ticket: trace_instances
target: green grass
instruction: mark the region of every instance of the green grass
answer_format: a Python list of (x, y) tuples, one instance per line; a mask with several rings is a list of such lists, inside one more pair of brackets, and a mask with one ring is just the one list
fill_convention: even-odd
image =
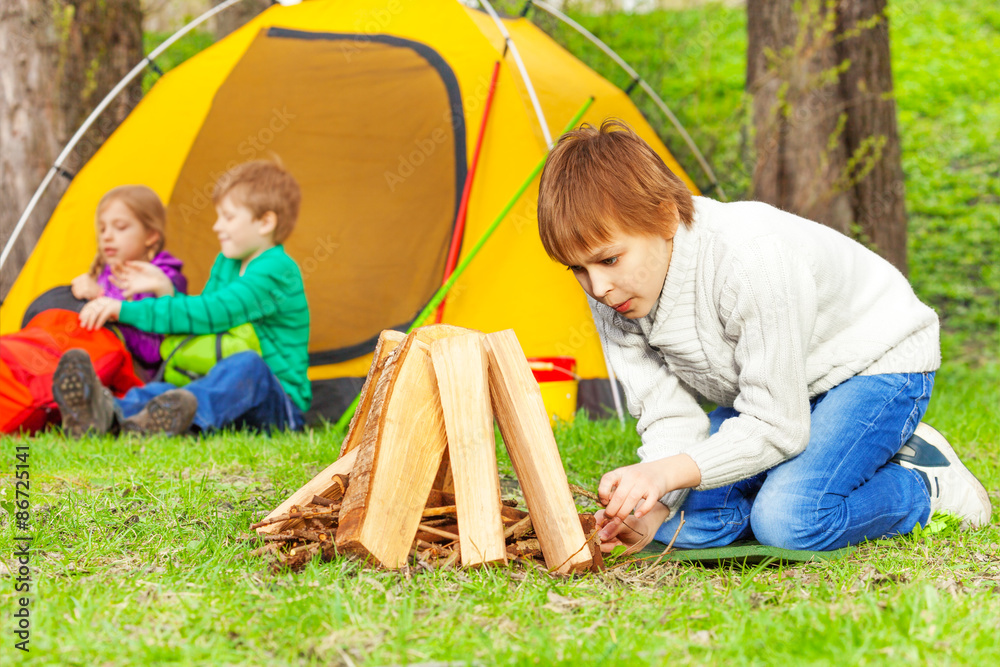
[[(244, 557), (253, 546), (240, 539), (253, 519), (271, 508), (335, 457), (341, 435), (331, 428), (267, 438), (237, 432), (197, 439), (122, 440), (95, 438), (72, 442), (50, 433), (32, 439), (0, 438), (0, 559), (12, 570), (15, 447), (29, 445), (33, 526), (32, 652), (25, 656), (13, 648), (14, 580), (0, 575), (0, 661), (60, 665), (193, 664), (399, 664), (450, 660), (485, 664), (569, 664), (634, 661), (639, 664), (994, 664), (1000, 661), (1000, 530), (997, 525), (971, 533), (944, 531), (862, 545), (842, 562), (749, 568), (672, 564), (654, 569), (557, 579), (521, 569), (414, 573), (378, 573), (346, 560), (311, 565), (300, 575), (270, 573), (261, 561)], [(997, 89), (999, 12), (984, 0), (953, 4), (893, 1), (892, 38), (911, 227), (911, 277), (920, 295), (938, 309), (946, 326), (944, 360), (926, 420), (949, 436), (1000, 507), (1000, 354), (997, 347), (998, 248)], [(708, 152), (731, 195), (744, 197), (749, 189), (748, 159), (740, 136), (746, 120), (741, 86), (746, 53), (743, 11), (710, 7), (641, 17), (579, 17), (652, 79)], [(633, 424), (579, 420), (556, 431), (570, 481), (593, 489), (603, 471), (633, 461), (637, 440)], [(166, 68), (212, 41), (195, 34)], [(581, 43), (561, 34), (573, 50), (611, 74)], [(500, 449), (502, 470), (511, 467)]]
[[(29, 442), (35, 541), (31, 663), (64, 665), (187, 664), (399, 664), (440, 660), (471, 660), (478, 664), (568, 664), (631, 660), (640, 664), (771, 663), (814, 664), (968, 662), (990, 664), (1000, 658), (994, 630), (1000, 625), (1000, 530), (995, 526), (971, 533), (949, 532), (863, 544), (843, 561), (793, 566), (706, 568), (692, 563), (561, 580), (518, 568), (466, 572), (390, 573), (368, 570), (347, 559), (311, 565), (301, 574), (271, 574), (261, 560), (244, 558), (253, 545), (241, 540), (253, 518), (274, 506), (336, 456), (340, 434), (331, 428), (269, 438), (234, 432), (201, 439), (158, 438), (142, 441), (93, 438), (75, 442), (50, 433), (27, 441), (8, 437), (0, 441), (5, 463), (14, 461), (14, 446)], [(953, 362), (942, 368), (928, 419), (960, 446), (970, 466), (991, 490), (995, 506), (1000, 506), (1000, 366), (992, 363), (974, 371)], [(556, 431), (570, 480), (593, 489), (604, 470), (633, 460), (637, 440), (633, 425), (579, 420)], [(0, 532), (0, 558), (12, 554), (15, 533), (8, 518)], [(16, 605), (10, 578), (3, 578), (0, 603), (6, 612)], [(0, 656), (13, 654), (9, 615), (5, 613)], [(1, 503), (9, 511), (14, 489), (8, 477)], [(510, 469), (501, 448), (501, 468)]]

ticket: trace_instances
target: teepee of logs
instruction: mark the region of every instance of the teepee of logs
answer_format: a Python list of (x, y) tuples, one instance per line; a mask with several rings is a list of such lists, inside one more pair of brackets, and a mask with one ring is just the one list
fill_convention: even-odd
[[(590, 568), (594, 557), (577, 513), (541, 394), (513, 329), (488, 334), (444, 324), (419, 328), (408, 335), (386, 329), (380, 336), (360, 400), (337, 459), (257, 524), (257, 532), (272, 538), (304, 531), (303, 522), (337, 514), (326, 542), (338, 552), (355, 554), (390, 570), (402, 567), (421, 540), (444, 540), (456, 546), (464, 567), (506, 562), (521, 553), (506, 543), (533, 529), (547, 569), (563, 574)], [(528, 515), (502, 503), (494, 442), (494, 418), (500, 430), (527, 504)], [(432, 524), (426, 517), (453, 516)]]

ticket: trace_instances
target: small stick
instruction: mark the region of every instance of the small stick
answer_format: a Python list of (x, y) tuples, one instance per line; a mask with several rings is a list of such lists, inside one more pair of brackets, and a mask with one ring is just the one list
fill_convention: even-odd
[(422, 518), (433, 517), (431, 516), (453, 515), (457, 514), (457, 505), (449, 505), (451, 506), (446, 506), (434, 508), (425, 508), (422, 513)]
[(504, 540), (508, 539), (517, 533), (521, 529), (520, 535), (524, 534), (531, 528), (531, 518), (530, 515), (525, 517), (513, 525), (507, 528), (504, 533)]
[(329, 507), (337, 504), (336, 501), (319, 495), (314, 495), (311, 501), (311, 504)]
[(599, 528), (594, 530), (581, 546), (581, 547), (568, 557), (556, 567), (547, 570), (550, 574), (557, 571), (578, 554), (596, 537), (600, 530)]
[(652, 565), (651, 567), (657, 566), (665, 555), (667, 555), (672, 549), (681, 529), (685, 523), (684, 512), (681, 510), (679, 523), (675, 532), (667, 546)]
[(339, 512), (341, 505), (335, 505), (326, 509), (313, 512), (291, 512), (288, 514), (266, 519), (251, 525), (250, 529), (255, 529), (276, 523), (298, 519), (306, 519), (327, 516)]
[(569, 484), (570, 491), (575, 494), (583, 496), (589, 499), (599, 503), (600, 502), (599, 498), (597, 494), (576, 484)]
[(680, 522), (672, 538), (666, 548), (657, 556), (649, 556), (641, 558), (637, 558), (619, 563), (608, 569), (615, 569), (623, 566), (642, 562), (654, 558), (658, 559), (649, 567), (654, 567), (658, 565), (660, 561), (666, 554), (670, 552), (677, 537), (685, 522), (683, 510), (681, 513)]
[(419, 523), (418, 530), (454, 541), (458, 541), (459, 537), (458, 535)]
[(298, 536), (288, 533), (279, 533), (277, 534), (267, 534), (259, 536), (262, 539), (267, 542), (283, 542), (298, 539)]
[(449, 569), (454, 566), (455, 563), (459, 557), (460, 553), (459, 547), (457, 545), (445, 560), (440, 567), (440, 569)]

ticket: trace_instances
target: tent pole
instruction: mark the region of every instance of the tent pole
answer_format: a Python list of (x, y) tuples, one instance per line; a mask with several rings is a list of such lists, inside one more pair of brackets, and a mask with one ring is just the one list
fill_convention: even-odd
[(41, 197), (50, 184), (54, 176), (62, 167), (64, 162), (86, 132), (101, 114), (129, 83), (152, 63), (154, 59), (170, 46), (196, 27), (213, 16), (243, 0), (225, 0), (183, 27), (162, 43), (140, 62), (133, 67), (101, 101), (84, 121), (63, 149), (30, 200), (20, 217), (0, 256), (0, 270), (3, 267), (18, 238)]
[(547, 150), (551, 149), (553, 145), (553, 140), (536, 92), (517, 48), (506, 27), (488, 0), (478, 0), (483, 9), (490, 15), (504, 39), (506, 46), (510, 51), (516, 66), (526, 87), (528, 95), (540, 125)]
[[(546, 151), (532, 171), (471, 249), (448, 280), (441, 286), (407, 329), (407, 334), (424, 324), (473, 260), (526, 190), (542, 170), (551, 148), (547, 147)], [(353, 416), (360, 401), (360, 392), (345, 412), (336, 423), (337, 428), (344, 428)], [(563, 133), (567, 132), (575, 126), (593, 103), (595, 98), (590, 97), (581, 107), (565, 127)]]
[(561, 11), (541, 0), (533, 0), (532, 4), (553, 16), (572, 28), (596, 46), (618, 64), (633, 80), (633, 85), (638, 84), (664, 114), (675, 128), (695, 157), (699, 165), (722, 200), (728, 200), (713, 170), (689, 134), (672, 111), (646, 81), (622, 58), (604, 42), (594, 35), (580, 24)]
[[(470, 168), (466, 179), (446, 262), (444, 274), (444, 280), (448, 279), (452, 273), (458, 260), (464, 233), (472, 184), (477, 167), (498, 78), (499, 69), (501, 64), (498, 60), (494, 66), (486, 100), (482, 119)], [(437, 310), (434, 323), (440, 323), (443, 318), (445, 303), (443, 300)]]

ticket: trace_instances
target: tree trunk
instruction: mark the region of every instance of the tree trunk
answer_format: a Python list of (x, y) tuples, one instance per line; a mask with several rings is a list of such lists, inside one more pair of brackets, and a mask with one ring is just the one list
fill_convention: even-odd
[[(235, 5), (224, 10), (215, 17), (215, 35), (217, 40), (221, 39), (242, 26), (273, 4), (272, 0), (243, 0)], [(218, 4), (223, 0), (213, 0), (213, 4)]]
[[(0, 199), (0, 246), (6, 243), (33, 193), (67, 141), (102, 98), (142, 57), (142, 16), (139, 0), (7, 0), (0, 11)], [(124, 90), (87, 133), (63, 165), (67, 175), (57, 177), (34, 211), (0, 274), (0, 298), (5, 298), (16, 276), (34, 246), (71, 176), (87, 161), (141, 98), (141, 85), (138, 80)]]
[(841, 95), (849, 109), (845, 131), (847, 154), (857, 156), (856, 182), (850, 191), (855, 224), (859, 226), (864, 239), (905, 274), (907, 270), (906, 218), (903, 175), (891, 68), (888, 21), (885, 12), (887, 0), (838, 0), (838, 33), (845, 38), (837, 44), (838, 58), (851, 64), (841, 76)]
[(906, 219), (903, 204), (903, 183), (890, 68), (888, 33), (883, 0), (748, 0), (748, 52), (747, 91), (752, 95), (757, 159), (754, 171), (754, 198), (830, 226), (867, 243), (906, 273)]

